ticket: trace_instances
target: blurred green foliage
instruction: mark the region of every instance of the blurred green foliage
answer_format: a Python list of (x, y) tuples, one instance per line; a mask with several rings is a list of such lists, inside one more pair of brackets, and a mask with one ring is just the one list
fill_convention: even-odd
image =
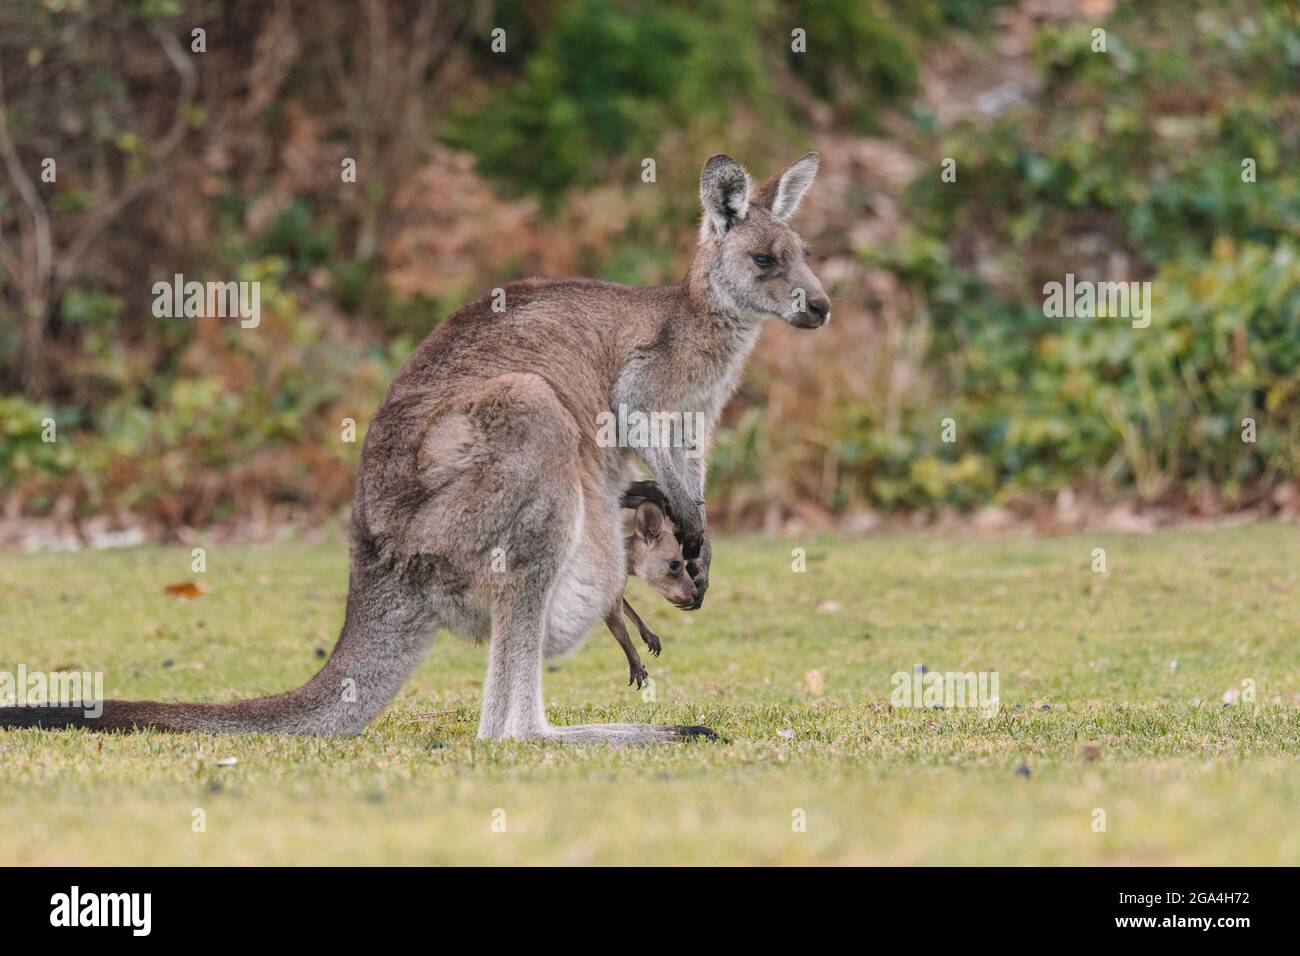
[[(72, 472), (76, 461), (69, 442), (58, 443), (59, 422), (53, 410), (26, 400), (19, 396), (0, 396), (0, 475), (8, 476), (8, 481), (21, 482), (36, 479), (50, 479), (63, 480)], [(39, 502), (46, 507), (53, 503), (52, 499)], [(66, 418), (63, 423), (65, 430), (68, 423)], [(54, 427), (48, 430), (51, 421)]]
[[(1233, 13), (1211, 5), (1152, 4), (1109, 23), (1106, 54), (1093, 52), (1091, 30), (1075, 27), (1040, 30), (1033, 50), (1043, 84), (1035, 101), (986, 123), (967, 123), (936, 144), (936, 155), (960, 157), (955, 184), (927, 172), (908, 191), (910, 228), (895, 245), (870, 256), (916, 291), (929, 334), (925, 358), (934, 390), (911, 395), (899, 426), (891, 429), (869, 405), (848, 404), (833, 429), (842, 476), (879, 509), (965, 507), (1079, 486), (1105, 496), (1135, 492), (1140, 501), (1180, 504), (1204, 495), (1230, 507), (1255, 502), (1273, 486), (1300, 477), (1300, 176), (1284, 157), (1300, 155), (1300, 31), (1281, 3)], [(1134, 329), (1125, 318), (1062, 319), (1043, 316), (1044, 282), (1063, 280), (1068, 271), (1082, 279), (1152, 279), (1154, 316), (1150, 328)], [(939, 421), (950, 416), (961, 429), (957, 443), (942, 442)], [(1255, 441), (1243, 440), (1245, 418), (1254, 421)], [(972, 248), (993, 249), (981, 262)], [(1116, 276), (1115, 257), (1128, 265)]]
[[(463, 104), (449, 123), (448, 140), (477, 154), (481, 171), (518, 190), (534, 193), (553, 206), (570, 187), (601, 181), (612, 163), (635, 164), (650, 153), (668, 131), (702, 125), (719, 132), (739, 107), (769, 122), (800, 122), (800, 94), (804, 85), (819, 98), (844, 110), (858, 126), (873, 128), (876, 107), (897, 102), (917, 88), (918, 38), (925, 29), (995, 4), (979, 0), (934, 5), (935, 17), (917, 16), (916, 9), (931, 10), (931, 5), (866, 3), (861, 0), (806, 0), (795, 5), (745, 0), (678, 0), (650, 5), (574, 0), (560, 5), (546, 30), (535, 38), (523, 24), (505, 35), (526, 37), (527, 51), (517, 76), (485, 102)], [(792, 32), (797, 26), (814, 39), (808, 52), (794, 53)], [(789, 74), (773, 72), (772, 62), (784, 62)]]
[[(730, 95), (737, 95), (749, 85), (765, 83), (753, 44), (716, 46), (708, 11), (668, 6), (631, 7), (594, 0), (578, 0), (562, 7), (534, 50), (523, 60), (522, 75), (484, 104), (462, 110), (453, 120), (449, 140), (476, 153), (483, 172), (554, 200), (572, 185), (593, 183), (612, 156), (646, 154), (670, 126), (682, 124), (691, 108), (704, 107), (721, 117)], [(723, 1), (716, 12), (734, 17), (742, 5)]]
[[(935, 236), (982, 229), (999, 243), (1001, 264), (1020, 279), (1036, 279), (1046, 268), (1058, 275), (1052, 252), (1082, 229), (1104, 233), (1143, 264), (1154, 264), (1183, 253), (1205, 254), (1219, 236), (1273, 244), (1284, 237), (1300, 238), (1300, 177), (1286, 159), (1300, 148), (1296, 90), (1300, 75), (1300, 30), (1281, 6), (1263, 9), (1248, 30), (1231, 18), (1204, 11), (1193, 26), (1164, 19), (1179, 16), (1178, 4), (1166, 4), (1112, 26), (1105, 55), (1092, 52), (1090, 31), (1081, 27), (1040, 31), (1034, 50), (1043, 85), (1035, 102), (984, 125), (969, 124), (943, 142), (941, 155), (960, 157), (960, 175), (953, 185), (925, 176), (914, 185), (912, 208), (917, 218)], [(1125, 39), (1129, 24), (1160, 44), (1138, 45)], [(1243, 182), (1244, 162), (1253, 164), (1254, 182)]]
[[(668, 188), (611, 198), (610, 184), (637, 182), (644, 156), (694, 155), (723, 142), (760, 170), (819, 136), (852, 149), (861, 133), (890, 139), (925, 169), (902, 197), (900, 238), (881, 248), (851, 250), (843, 236), (826, 237), (837, 255), (885, 272), (911, 295), (906, 329), (922, 343), (915, 371), (897, 392), (767, 415), (762, 368), (749, 378), (711, 460), (711, 501), (750, 515), (816, 487), (824, 508), (935, 509), (1044, 498), (1063, 489), (1177, 505), (1211, 497), (1228, 506), (1251, 504), (1300, 474), (1300, 59), (1296, 14), (1283, 2), (1123, 4), (1105, 20), (1107, 51), (1095, 52), (1091, 23), (1035, 22), (1030, 50), (1035, 82), (1024, 100), (947, 125), (920, 98), (927, 58), (982, 45), (993, 60), (1011, 6), (994, 0), (674, 0), (653, 4), (575, 0), (458, 3), (472, 82), (439, 90), (436, 108), (405, 125), (377, 123), (405, 106), (323, 95), (371, 83), (370, 38), (344, 7), (324, 3), (296, 47), (256, 47), (274, 12), (250, 9), (210, 22), (209, 61), (249, 70), (247, 98), (221, 112), (231, 89), (218, 85), (185, 114), (197, 160), (168, 199), (127, 214), (131, 225), (56, 298), (45, 333), (59, 374), (46, 393), (25, 396), (17, 386), (23, 338), (13, 276), (4, 273), (0, 310), (0, 478), (30, 512), (49, 512), (63, 495), (83, 514), (124, 507), (195, 525), (246, 511), (257, 501), (347, 501), (357, 447), (337, 440), (342, 418), (373, 407), (412, 343), (465, 298), (530, 267), (469, 238), (456, 247), (466, 273), (428, 293), (393, 282), (380, 227), (412, 214), (400, 186), (439, 139), (466, 150), (501, 193), (535, 197), (556, 222), (618, 221), (618, 233), (571, 237), (580, 272), (645, 285), (679, 276), (684, 229), (695, 216), (694, 164), (660, 164)], [(159, 59), (148, 29), (181, 22), (200, 7), (184, 0), (86, 1), (70, 11), (33, 3), (0, 21), (10, 126), (26, 159), (79, 149), (46, 193), (56, 225), (91, 215), (104, 182), (134, 183), (151, 170), (151, 132), (168, 127), (176, 77), (140, 68)], [(262, 332), (150, 315), (145, 281), (174, 271), (262, 282)], [(1079, 279), (1152, 281), (1153, 324), (1138, 330), (1122, 319), (1048, 319), (1042, 309), (1044, 282)], [(874, 216), (872, 188), (841, 173), (828, 230), (852, 234), (853, 218)], [(338, 191), (337, 162), (369, 141), (371, 167), (397, 155), (389, 175)], [(22, 202), (0, 182), (0, 218), (16, 224)], [(942, 157), (958, 158), (956, 183), (936, 175)], [(491, 51), (493, 26), (505, 28), (509, 56)], [(468, 221), (489, 202), (477, 197), (454, 214)], [(958, 442), (941, 441), (941, 419), (955, 420)], [(41, 440), (46, 417), (59, 426), (58, 444)], [(1241, 441), (1245, 418), (1256, 420), (1257, 441)], [(807, 53), (792, 52), (794, 30), (806, 31)], [(337, 59), (321, 51), (355, 40)], [(447, 215), (422, 228), (448, 230)]]
[[(1153, 319), (1149, 328), (1135, 329), (1128, 318), (1050, 319), (1040, 309), (1004, 300), (952, 265), (942, 245), (918, 239), (895, 253), (894, 269), (924, 292), (930, 330), (929, 357), (945, 382), (939, 407), (915, 405), (906, 409), (901, 426), (892, 432), (860, 406), (846, 406), (839, 424), (841, 462), (865, 473), (872, 503), (881, 508), (963, 506), (1012, 499), (1022, 492), (1055, 492), (1087, 480), (1107, 490), (1131, 488), (1145, 501), (1185, 500), (1199, 491), (1219, 494), (1226, 505), (1241, 505), (1243, 493), (1300, 475), (1300, 255), (1289, 241), (1275, 248), (1223, 239), (1208, 257), (1187, 255), (1163, 265), (1152, 280)], [(942, 442), (940, 420), (950, 416), (958, 426), (957, 443)], [(1243, 441), (1247, 418), (1255, 422), (1253, 442)]]

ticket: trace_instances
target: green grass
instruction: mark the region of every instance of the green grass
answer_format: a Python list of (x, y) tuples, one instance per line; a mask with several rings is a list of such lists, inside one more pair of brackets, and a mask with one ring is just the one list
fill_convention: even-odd
[[(650, 660), (656, 702), (628, 688), (623, 655), (603, 630), (545, 675), (548, 709), (553, 723), (617, 720), (706, 723), (731, 740), (625, 750), (474, 741), (484, 649), (444, 637), (392, 708), (363, 736), (349, 741), (0, 731), (0, 835), (8, 863), (793, 863), (1300, 864), (1300, 709), (1300, 535), (1293, 526), (1259, 525), (1227, 530), (1132, 536), (1093, 534), (1051, 539), (888, 537), (865, 541), (738, 539), (718, 541), (709, 600), (695, 616), (675, 611), (633, 583), (632, 599), (666, 640), (663, 657)], [(0, 556), (0, 669), (103, 669), (109, 696), (216, 700), (288, 689), (309, 677), (338, 632), (346, 577), (345, 547), (333, 544), (208, 548), (208, 573), (191, 576), (189, 550), (149, 548), (102, 554)], [(891, 676), (922, 663), (932, 671), (998, 671), (1000, 712), (890, 708)], [(213, 592), (188, 603), (163, 594), (163, 585), (194, 577)], [(1253, 679), (1256, 699), (1223, 706), (1223, 694)], [(1108, 576), (1090, 571), (1095, 547), (1107, 549)], [(807, 549), (807, 573), (790, 570), (795, 546)], [(791, 830), (795, 810), (806, 813), (806, 833)], [(1092, 829), (1097, 808), (1106, 811), (1105, 833)], [(206, 832), (192, 829), (195, 809), (204, 811)], [(1099, 744), (1099, 756), (1085, 760), (1082, 742)], [(494, 811), (504, 811), (505, 832), (493, 832)]]

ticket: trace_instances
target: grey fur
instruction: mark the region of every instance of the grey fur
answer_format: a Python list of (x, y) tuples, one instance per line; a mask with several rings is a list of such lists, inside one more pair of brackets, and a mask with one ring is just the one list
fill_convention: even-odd
[[(804, 261), (802, 240), (771, 208), (782, 182), (778, 176), (751, 194), (748, 175), (733, 159), (712, 157), (700, 177), (706, 224), (688, 275), (680, 284), (642, 289), (589, 280), (524, 280), (505, 287), (506, 310), (494, 313), (487, 295), (465, 305), (429, 335), (402, 367), (371, 422), (361, 456), (352, 515), (349, 592), (342, 635), (324, 669), (300, 689), (273, 697), (219, 704), (106, 701), (102, 719), (80, 719), (67, 708), (0, 708), (0, 726), (69, 726), (336, 735), (359, 733), (382, 711), (427, 653), (437, 628), (474, 640), (491, 636), (478, 735), (483, 738), (546, 739), (568, 742), (644, 743), (706, 733), (702, 728), (633, 724), (552, 726), (545, 717), (542, 693), (542, 659), (571, 652), (618, 604), (626, 578), (619, 500), (636, 453), (663, 491), (692, 567), (698, 607), (707, 586), (711, 553), (703, 504), (704, 458), (686, 456), (681, 448), (612, 449), (596, 444), (597, 415), (620, 407), (703, 414), (710, 433), (738, 381), (764, 318), (779, 317), (798, 327), (815, 327), (830, 317), (825, 292)], [(795, 311), (790, 295), (798, 287), (823, 309)], [(759, 269), (752, 259), (760, 250), (780, 260), (772, 269)], [(809, 184), (806, 167), (788, 189)], [(505, 571), (492, 569), (503, 554)]]

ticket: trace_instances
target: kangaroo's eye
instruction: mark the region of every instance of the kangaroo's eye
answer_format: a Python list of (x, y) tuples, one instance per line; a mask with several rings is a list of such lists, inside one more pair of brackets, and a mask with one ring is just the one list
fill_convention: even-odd
[(677, 574), (682, 570), (683, 563), (678, 560), (674, 560), (669, 563), (669, 569), (670, 573)]
[(762, 269), (770, 268), (775, 263), (775, 259), (771, 256), (763, 255), (754, 255), (752, 258), (755, 264)]

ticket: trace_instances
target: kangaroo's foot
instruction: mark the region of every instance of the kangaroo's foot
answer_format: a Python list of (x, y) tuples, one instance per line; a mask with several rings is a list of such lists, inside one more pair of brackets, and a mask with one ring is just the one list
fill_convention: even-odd
[(567, 743), (602, 743), (619, 746), (648, 744), (683, 740), (689, 738), (701, 738), (713, 740), (723, 740), (716, 733), (707, 727), (688, 725), (666, 725), (626, 723), (559, 726), (551, 726), (544, 738)]
[(502, 736), (507, 739), (539, 739), (575, 744), (606, 744), (618, 746), (635, 746), (697, 738), (727, 742), (710, 728), (694, 725), (665, 725), (630, 723), (613, 723), (561, 726), (547, 726), (531, 732), (517, 734), (508, 732)]

